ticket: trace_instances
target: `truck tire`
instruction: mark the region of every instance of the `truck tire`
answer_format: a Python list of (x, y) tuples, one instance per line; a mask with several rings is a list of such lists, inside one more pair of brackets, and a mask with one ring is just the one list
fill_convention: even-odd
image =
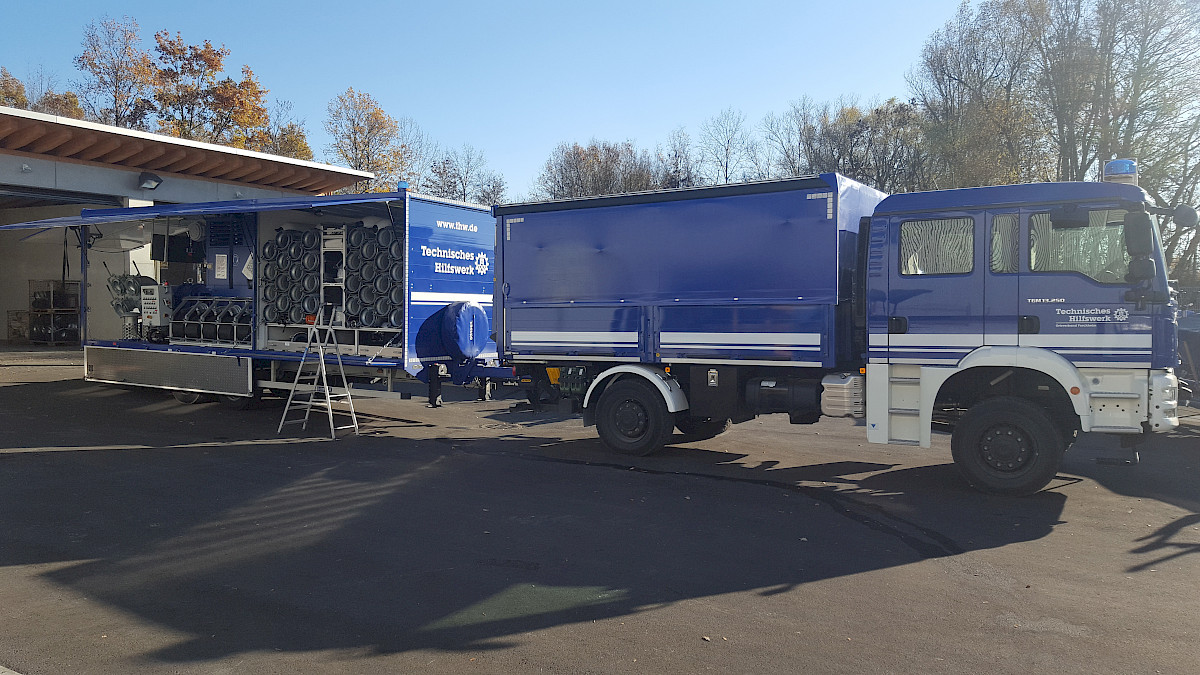
[(1008, 495), (1027, 495), (1041, 490), (1057, 475), (1066, 447), (1062, 435), (1044, 409), (1024, 399), (1013, 397), (998, 397), (981, 401), (969, 409), (956, 426), (951, 439), (952, 453), (956, 466), (969, 484), (982, 491)]
[(676, 418), (675, 426), (683, 435), (685, 441), (690, 442), (710, 439), (719, 435), (728, 429), (731, 421), (727, 418), (720, 419), (691, 417), (681, 414)]
[(596, 420), (599, 436), (606, 446), (618, 453), (632, 455), (648, 455), (662, 448), (670, 438), (674, 425), (673, 415), (669, 413), (662, 395), (649, 384), (637, 379), (621, 379), (608, 386), (603, 392), (598, 403)]

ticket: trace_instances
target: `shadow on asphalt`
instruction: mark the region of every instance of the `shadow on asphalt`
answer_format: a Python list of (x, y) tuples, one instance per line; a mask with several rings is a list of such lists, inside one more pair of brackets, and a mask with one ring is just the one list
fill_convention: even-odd
[[(0, 455), (0, 566), (57, 563), (43, 577), (85, 596), (189, 636), (167, 649), (144, 655), (149, 663), (195, 662), (259, 650), (365, 649), (383, 654), (418, 649), (472, 650), (505, 648), (531, 630), (634, 614), (684, 600), (747, 590), (770, 596), (817, 581), (1042, 538), (1058, 523), (1066, 496), (1051, 490), (1023, 499), (992, 498), (963, 488), (950, 465), (898, 469), (886, 464), (843, 461), (805, 466), (745, 465), (749, 452), (717, 452), (673, 446), (662, 460), (643, 462), (599, 454), (596, 440), (561, 440), (519, 433), (477, 440), (358, 437), (337, 441), (197, 446), (230, 438), (273, 439), (278, 407), (233, 416), (215, 406), (180, 406), (153, 392), (100, 389), (77, 381), (0, 387), (7, 421), (34, 402), (58, 395), (56, 406), (18, 429), (3, 431), (3, 447), (27, 449)], [(68, 451), (82, 434), (89, 434), (91, 450)], [(1149, 537), (1145, 546), (1162, 545), (1171, 531)]]

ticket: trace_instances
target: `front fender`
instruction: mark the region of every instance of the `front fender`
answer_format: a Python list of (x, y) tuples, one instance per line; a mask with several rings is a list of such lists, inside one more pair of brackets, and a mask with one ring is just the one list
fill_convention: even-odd
[(1001, 366), (1021, 368), (1045, 373), (1058, 382), (1067, 394), (1077, 415), (1079, 415), (1085, 431), (1090, 426), (1090, 414), (1089, 387), (1077, 368), (1067, 359), (1052, 351), (1035, 347), (1003, 346), (986, 346), (975, 350), (961, 360), (958, 370), (986, 366)]

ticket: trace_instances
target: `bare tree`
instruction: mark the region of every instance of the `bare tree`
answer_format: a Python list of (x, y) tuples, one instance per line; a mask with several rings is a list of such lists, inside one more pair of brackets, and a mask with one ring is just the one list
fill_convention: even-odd
[(498, 203), (504, 198), (505, 186), (503, 178), (488, 169), (487, 162), (484, 153), (465, 143), (460, 149), (447, 151), (436, 161), (432, 164), (425, 191), (432, 195), (467, 202), (474, 202), (487, 204)]
[(106, 17), (88, 24), (84, 29), (83, 52), (74, 59), (75, 64), (83, 73), (83, 79), (75, 87), (80, 97), (83, 109), (91, 119), (118, 127), (146, 129), (155, 104), (150, 100), (153, 81), (153, 65), (149, 54), (140, 48), (139, 27), (135, 19), (127, 16), (119, 20)]
[(701, 127), (699, 145), (701, 164), (709, 181), (715, 183), (728, 183), (744, 179), (750, 166), (747, 148), (750, 139), (745, 126), (745, 114), (731, 107), (705, 121)]
[(680, 188), (697, 186), (703, 183), (694, 155), (690, 137), (682, 126), (671, 132), (665, 147), (659, 147), (657, 153), (658, 173), (657, 171), (656, 187), (667, 188)]
[(781, 114), (768, 113), (760, 124), (765, 150), (773, 165), (775, 174), (783, 176), (797, 176), (812, 172), (805, 154), (802, 139), (813, 118), (812, 111), (815, 105), (807, 96), (791, 103), (787, 111)]
[(866, 118), (868, 132), (866, 159), (869, 177), (864, 177), (864, 181), (885, 192), (907, 192), (928, 189), (933, 185), (933, 165), (922, 130), (922, 117), (914, 105), (891, 99), (885, 102), (874, 106)]
[(563, 143), (556, 147), (536, 180), (534, 194), (539, 197), (557, 199), (613, 194), (647, 190), (656, 187), (655, 163), (649, 152), (637, 150), (632, 142), (615, 143), (593, 139), (587, 146)]
[(501, 204), (506, 202), (507, 198), (507, 183), (501, 174), (492, 172), (488, 174), (484, 179), (480, 185), (478, 195), (472, 200), (477, 203), (487, 205)]
[(28, 99), (30, 109), (39, 112), (47, 111), (38, 109), (37, 102), (50, 95), (54, 95), (58, 87), (57, 77), (42, 66), (37, 66), (24, 80), (26, 95)]
[(429, 170), (439, 154), (438, 146), (423, 132), (415, 121), (407, 116), (396, 119), (397, 130), (396, 141), (399, 152), (397, 178), (407, 183), (412, 190), (428, 192), (427, 182), (431, 177)]
[(982, 2), (974, 12), (965, 1), (954, 18), (928, 38), (918, 64), (908, 79), (924, 118), (924, 138), (937, 169), (935, 179), (937, 187), (954, 187), (1047, 180), (1054, 173), (1044, 160), (1046, 130), (1036, 116), (1034, 94), (1030, 88), (1033, 49), (1030, 38), (1012, 15), (1011, 5), (1003, 1)]
[(293, 103), (285, 100), (276, 100), (269, 111), (269, 121), (261, 135), (257, 137), (256, 143), (250, 148), (263, 152), (309, 161), (313, 159), (313, 153), (308, 143), (304, 120), (297, 120), (293, 114)]

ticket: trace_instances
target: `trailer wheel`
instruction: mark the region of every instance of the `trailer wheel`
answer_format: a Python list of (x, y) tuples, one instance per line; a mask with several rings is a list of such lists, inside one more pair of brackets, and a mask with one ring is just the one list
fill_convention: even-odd
[(188, 404), (194, 404), (212, 401), (211, 395), (191, 391), (179, 390), (172, 390), (172, 395), (179, 403)]
[(697, 441), (710, 439), (726, 431), (731, 424), (729, 419), (702, 418), (692, 417), (681, 414), (675, 419), (675, 426), (683, 435), (687, 442)]
[(598, 404), (596, 422), (601, 440), (611, 449), (621, 454), (636, 455), (647, 455), (661, 449), (670, 438), (674, 425), (673, 416), (668, 411), (662, 396), (648, 384), (636, 379), (621, 379), (604, 389)]
[(252, 406), (257, 396), (218, 395), (217, 400), (223, 408), (234, 410), (246, 410)]
[(1061, 464), (1066, 447), (1063, 437), (1046, 411), (1024, 399), (1013, 397), (998, 397), (985, 400), (970, 408), (958, 423), (953, 434), (951, 444), (954, 461), (967, 482), (977, 489), (998, 494), (1017, 495), (1031, 494), (1045, 487), (1055, 476)]

